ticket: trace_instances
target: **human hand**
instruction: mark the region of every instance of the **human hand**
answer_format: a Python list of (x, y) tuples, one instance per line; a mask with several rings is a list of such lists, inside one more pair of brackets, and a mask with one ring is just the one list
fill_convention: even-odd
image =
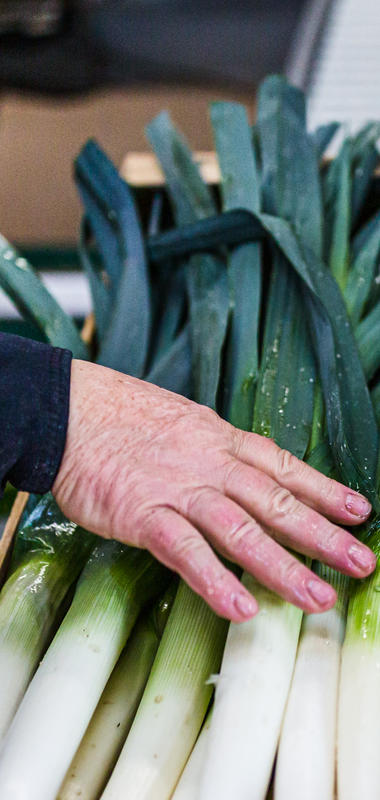
[(267, 438), (235, 429), (207, 408), (150, 384), (90, 363), (74, 360), (72, 366), (69, 425), (64, 456), (52, 491), (62, 511), (71, 519), (94, 533), (149, 550), (161, 561), (174, 570), (221, 615), (239, 623), (256, 614), (257, 603), (232, 572), (224, 566), (213, 549), (252, 574), (263, 584), (307, 612), (321, 612), (333, 606), (336, 592), (283, 547), (289, 548), (322, 561), (348, 575), (363, 578), (373, 571), (376, 561), (374, 554), (349, 533), (333, 523), (352, 525), (362, 523), (370, 512), (370, 505), (362, 496), (315, 471)]

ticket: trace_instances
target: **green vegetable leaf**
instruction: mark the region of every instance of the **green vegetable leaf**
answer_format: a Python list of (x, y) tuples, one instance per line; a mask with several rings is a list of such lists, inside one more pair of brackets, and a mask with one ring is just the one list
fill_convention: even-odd
[(355, 334), (362, 364), (364, 372), (368, 382), (373, 377), (380, 365), (380, 305), (376, 304), (361, 321), (355, 330)]
[(351, 217), (351, 201), (352, 181), (351, 177), (352, 155), (352, 144), (350, 139), (346, 139), (338, 155), (330, 165), (324, 180), (324, 193), (326, 222), (325, 231), (325, 258), (331, 270), (341, 289), (345, 288), (349, 263), (349, 247), (352, 218)]
[(311, 137), (317, 153), (318, 159), (321, 159), (325, 151), (333, 139), (338, 130), (340, 126), (338, 122), (332, 122), (320, 126), (313, 132)]
[[(258, 339), (261, 299), (261, 246), (255, 242), (235, 247), (229, 254), (229, 276), (232, 301), (232, 313), (228, 340), (225, 376), (226, 396), (224, 413), (231, 423), (245, 430), (251, 430), (254, 400), (254, 392), (258, 369)], [(251, 138), (251, 132), (245, 109), (240, 105), (232, 103), (214, 103), (211, 107), (211, 118), (222, 177), (221, 189), (224, 211), (242, 208), (254, 211), (259, 209), (260, 204), (258, 175)]]
[(315, 362), (308, 333), (305, 329), (302, 300), (298, 280), (283, 257), (276, 254), (271, 280), (267, 308), (262, 360), (255, 403), (253, 427), (255, 432), (272, 438), (281, 446), (300, 458), (304, 457), (310, 438), (313, 416), (313, 405), (315, 377)]
[(305, 294), (324, 396), (329, 437), (335, 460), (346, 483), (367, 494), (377, 505), (377, 498), (373, 479), (376, 469), (378, 445), (378, 432), (362, 366), (343, 299), (333, 276), (313, 252), (301, 245), (290, 225), (284, 220), (261, 214), (261, 222), (301, 278), (308, 290)]
[(193, 396), (192, 383), (191, 354), (191, 338), (189, 325), (186, 325), (162, 356), (155, 361), (145, 378), (148, 381), (160, 387), (177, 393), (187, 397)]
[[(307, 450), (312, 428), (314, 399), (315, 361), (304, 313), (304, 305), (299, 282), (283, 255), (273, 250), (273, 269), (266, 315), (262, 362), (254, 416), (254, 430), (273, 437), (278, 444), (302, 458)], [(260, 92), (258, 112), (258, 126), (264, 181), (264, 197), (265, 209), (273, 209), (274, 213), (285, 216), (319, 252), (321, 245), (321, 201), (317, 162), (314, 148), (306, 132), (304, 100), (300, 92), (287, 85), (282, 79), (274, 78), (265, 81)], [(306, 203), (301, 174), (308, 176), (310, 187)]]
[(98, 244), (109, 279), (112, 302), (107, 320), (102, 319), (102, 325), (105, 329), (98, 359), (99, 363), (137, 377), (142, 377), (148, 353), (151, 319), (148, 272), (141, 226), (132, 194), (125, 181), (121, 179), (112, 163), (94, 141), (89, 141), (76, 160), (75, 173), (79, 190), (86, 208), (92, 232)]
[(67, 315), (45, 287), (36, 273), (26, 260), (9, 243), (4, 237), (0, 235), (0, 286), (10, 298), (24, 317), (34, 323), (51, 344), (58, 347), (66, 348), (72, 351), (75, 358), (88, 359), (87, 349), (73, 320)]
[(258, 128), (260, 139), (263, 176), (263, 192), (265, 209), (268, 213), (280, 215), (292, 223), (300, 239), (317, 254), (321, 254), (322, 244), (322, 204), (318, 165), (315, 149), (311, 138), (307, 135), (305, 119), (305, 100), (301, 91), (288, 85), (283, 78), (273, 76), (268, 78), (261, 84), (258, 103)]
[[(92, 236), (91, 227), (88, 218), (84, 217), (81, 224), (78, 250), (81, 264), (89, 282), (96, 323), (97, 338), (101, 341), (104, 337), (111, 314), (112, 308), (112, 297), (109, 288), (101, 271), (91, 245)], [(86, 202), (90, 203), (91, 199)]]
[(360, 235), (360, 247), (356, 249), (357, 253), (354, 259), (348, 275), (347, 284), (345, 288), (344, 295), (349, 315), (352, 323), (354, 327), (358, 324), (362, 316), (365, 306), (370, 294), (380, 256), (380, 213), (378, 213), (375, 218), (370, 221)]
[[(197, 401), (214, 408), (217, 406), (217, 397), (220, 378), (222, 351), (226, 336), (229, 311), (229, 291), (227, 273), (224, 261), (221, 257), (204, 254), (191, 257), (186, 271), (190, 311), (194, 396)], [(166, 113), (161, 113), (147, 128), (148, 138), (159, 159), (165, 175), (177, 225), (185, 225), (214, 214), (216, 210), (212, 195), (202, 179), (185, 142), (175, 129)]]

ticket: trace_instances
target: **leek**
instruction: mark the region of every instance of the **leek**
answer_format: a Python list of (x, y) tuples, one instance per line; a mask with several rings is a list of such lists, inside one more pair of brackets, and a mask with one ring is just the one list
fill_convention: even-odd
[[(351, 225), (351, 195), (352, 179), (351, 174), (352, 152), (352, 144), (350, 140), (346, 139), (339, 153), (330, 166), (326, 177), (325, 186), (327, 197), (327, 211), (331, 212), (326, 214), (327, 223), (331, 222), (331, 240), (329, 244), (328, 237), (325, 237), (330, 248), (326, 256), (326, 260), (329, 264), (332, 273), (342, 291), (346, 284), (349, 265), (349, 240)], [(328, 224), (326, 226), (328, 233)]]
[[(371, 292), (372, 285), (374, 280), (380, 251), (380, 215), (378, 214), (372, 219), (362, 228), (353, 243), (352, 248), (352, 262), (348, 276), (347, 283), (344, 294), (347, 307), (352, 324), (356, 327), (360, 321), (363, 314), (363, 310)], [(355, 251), (359, 244), (359, 248), (356, 253)]]
[[(334, 608), (324, 614), (304, 617), (301, 632), (294, 673), (283, 724), (275, 773), (275, 800), (285, 800), (290, 796), (296, 800), (304, 797), (321, 800), (332, 800), (334, 794), (338, 696), (341, 653), (345, 629), (348, 599), (349, 580), (330, 568), (316, 563), (313, 568), (337, 590), (337, 602)], [(364, 227), (364, 231), (369, 230), (368, 240), (362, 244), (361, 249), (350, 258), (351, 264), (344, 295), (351, 320), (356, 327), (363, 312), (373, 276), (379, 249), (378, 224)], [(323, 409), (316, 407), (313, 462), (313, 466), (327, 474), (331, 473), (331, 468), (318, 454), (318, 446), (321, 442)], [(345, 203), (344, 192), (340, 193), (340, 204)], [(362, 354), (360, 335), (358, 335), (359, 349)]]
[(367, 380), (370, 380), (374, 375), (379, 365), (380, 355), (380, 348), (379, 344), (380, 334), (380, 303), (377, 303), (367, 314), (359, 324), (356, 330), (356, 336), (361, 359)]
[(168, 572), (146, 552), (122, 546), (114, 542), (106, 542), (94, 550), (83, 572), (70, 608), (25, 694), (5, 739), (0, 756), (0, 782), (3, 800), (26, 797), (30, 800), (54, 800), (112, 670), (130, 633), (141, 607), (161, 589)]
[[(230, 797), (260, 799), (265, 797), (271, 775), (283, 715), (293, 671), (302, 616), (302, 611), (279, 598), (245, 573), (242, 583), (256, 595), (260, 609), (257, 617), (238, 626), (231, 623), (220, 674), (216, 681), (216, 691), (207, 762), (204, 766), (201, 782), (200, 800), (210, 800)], [(312, 429), (315, 366), (304, 318), (298, 284), (284, 259), (276, 253), (273, 268), (266, 315), (263, 352), (254, 410), (254, 429), (259, 433), (272, 437), (281, 445), (302, 458), (306, 452)], [(273, 197), (267, 195), (266, 203), (280, 202), (279, 191), (283, 187), (276, 170), (281, 126), (285, 115), (281, 110), (282, 82), (267, 85), (268, 98), (262, 97), (259, 115), (261, 121), (262, 161), (267, 190), (272, 189)], [(231, 164), (232, 159), (245, 161), (248, 155), (240, 150), (240, 140), (228, 133), (228, 118), (225, 114), (223, 137), (220, 130), (216, 130), (216, 144), (223, 176), (226, 162), (229, 166), (231, 182), (234, 174)], [(310, 225), (302, 200), (297, 195), (294, 210), (298, 224)], [(313, 211), (318, 219), (320, 201), (317, 195)], [(267, 108), (276, 114), (276, 123), (267, 117)], [(314, 232), (315, 247), (319, 246), (318, 225)], [(272, 138), (265, 136), (269, 122), (272, 130)], [(278, 126), (273, 136), (273, 124)], [(297, 93), (295, 105), (300, 101)]]
[(170, 587), (164, 597), (151, 611), (146, 612), (138, 622), (127, 645), (111, 675), (84, 736), (71, 764), (60, 790), (57, 800), (75, 800), (79, 797), (83, 800), (96, 800), (104, 788), (115, 764), (130, 728), (144, 690), (159, 643), (173, 600), (173, 593)]
[(322, 614), (304, 615), (293, 678), (284, 718), (276, 764), (275, 779), (275, 800), (331, 800), (334, 796), (335, 766), (335, 747), (337, 724), (337, 704), (341, 651), (344, 635), (347, 604), (348, 579), (329, 568), (318, 565), (316, 572), (336, 588), (338, 600), (334, 608)]
[(198, 800), (201, 775), (202, 770), (207, 757), (208, 749), (209, 735), (211, 724), (212, 712), (212, 708), (208, 713), (197, 740), (176, 788), (172, 796), (171, 800)]
[(105, 291), (104, 278), (100, 269), (93, 269), (90, 260), (85, 259), (84, 265), (88, 273), (93, 294), (95, 316), (100, 335), (98, 362), (104, 365), (139, 378), (143, 377), (146, 365), (151, 326), (150, 290), (145, 251), (140, 221), (131, 190), (121, 178), (112, 162), (95, 142), (89, 140), (75, 161), (75, 176), (79, 191), (86, 210), (86, 217), (101, 253), (102, 265), (107, 277)]
[(216, 691), (207, 760), (204, 764), (199, 795), (200, 800), (208, 800), (228, 798), (265, 798), (272, 770), (282, 718), (293, 670), (301, 620), (302, 612), (256, 582), (254, 578), (245, 573), (243, 580), (245, 587), (254, 594), (261, 609), (255, 618), (240, 625), (230, 624), (221, 672), (216, 678)]
[[(380, 781), (380, 764), (379, 760), (380, 740), (379, 714), (380, 686), (380, 569), (379, 562), (371, 577), (355, 584), (349, 604), (346, 633), (342, 651), (338, 724), (338, 788), (340, 800), (356, 800), (360, 797), (374, 798), (378, 796), (378, 789)], [(370, 527), (368, 535), (363, 541), (373, 549), (378, 558), (380, 553), (379, 523), (378, 518)]]
[[(254, 390), (256, 386), (258, 374), (258, 334), (261, 298), (261, 245), (254, 242), (235, 247), (230, 253), (228, 268), (232, 309), (229, 337), (227, 343), (227, 354), (224, 378), (226, 396), (223, 411), (231, 423), (245, 430), (251, 430), (254, 401)], [(258, 211), (260, 206), (260, 196), (257, 164), (251, 144), (251, 133), (245, 109), (238, 104), (218, 102), (211, 105), (211, 115), (215, 137), (220, 140), (220, 159), (222, 171), (222, 181), (223, 211), (229, 211), (236, 208), (245, 208), (250, 211)], [(239, 140), (239, 145), (245, 157), (238, 161), (228, 146), (228, 140)], [(224, 147), (224, 137), (227, 137), (227, 147)]]
[(140, 706), (118, 761), (105, 790), (102, 795), (102, 800), (118, 800), (122, 797), (135, 800), (169, 800), (191, 752), (204, 718), (212, 693), (212, 686), (206, 681), (219, 667), (225, 640), (227, 622), (215, 615), (203, 600), (181, 581)]
[(335, 122), (331, 122), (320, 126), (313, 132), (312, 136), (312, 140), (316, 150), (318, 158), (322, 158), (326, 150), (333, 139), (339, 128), (339, 123)]
[[(223, 347), (226, 340), (230, 300), (227, 273), (224, 261), (220, 256), (206, 254), (192, 256), (189, 261), (186, 273), (188, 298), (190, 309), (190, 332), (194, 397), (197, 402), (216, 408), (221, 375)], [(166, 113), (161, 113), (147, 128), (148, 138), (162, 166), (166, 179), (175, 219), (178, 225), (184, 225), (215, 214), (216, 208), (212, 194), (201, 178), (197, 167), (185, 142), (175, 129)]]
[(19, 533), (17, 543), (19, 551), (16, 567), (0, 593), (0, 678), (2, 689), (0, 696), (0, 741), (5, 734), (49, 639), (58, 611), (70, 585), (76, 580), (94, 544), (95, 537), (83, 531), (77, 530), (78, 526), (68, 520), (59, 512), (53, 499), (47, 495), (36, 507)]
[(27, 260), (18, 253), (2, 235), (0, 235), (0, 285), (13, 302), (24, 317), (32, 322), (48, 341), (54, 345), (72, 350), (76, 357), (82, 359), (88, 359), (87, 348), (73, 320), (67, 315), (45, 287)]

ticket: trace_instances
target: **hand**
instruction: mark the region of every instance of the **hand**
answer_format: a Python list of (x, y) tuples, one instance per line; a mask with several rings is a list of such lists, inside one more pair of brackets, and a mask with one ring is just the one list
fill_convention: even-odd
[(336, 596), (333, 589), (284, 548), (289, 548), (322, 561), (348, 575), (363, 578), (373, 571), (376, 561), (374, 554), (349, 533), (333, 523), (355, 525), (363, 522), (370, 512), (370, 505), (362, 496), (315, 471), (262, 436), (237, 430), (208, 408), (144, 382), (96, 365), (73, 360), (69, 422), (65, 453), (52, 491), (60, 507), (69, 518), (97, 534), (150, 550), (156, 557), (178, 573), (219, 614), (239, 623), (257, 613), (257, 603), (232, 572), (225, 567), (213, 550), (238, 564), (279, 595), (308, 612), (320, 612), (333, 606)]

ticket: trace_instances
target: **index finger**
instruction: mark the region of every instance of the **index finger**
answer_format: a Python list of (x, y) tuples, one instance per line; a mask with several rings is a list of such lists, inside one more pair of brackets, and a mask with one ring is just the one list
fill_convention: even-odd
[(369, 516), (371, 509), (371, 504), (363, 495), (324, 475), (304, 462), (298, 459), (288, 451), (277, 446), (274, 441), (258, 434), (235, 431), (233, 450), (236, 457), (267, 474), (303, 502), (328, 517), (334, 521), (348, 525), (356, 525), (361, 523)]

